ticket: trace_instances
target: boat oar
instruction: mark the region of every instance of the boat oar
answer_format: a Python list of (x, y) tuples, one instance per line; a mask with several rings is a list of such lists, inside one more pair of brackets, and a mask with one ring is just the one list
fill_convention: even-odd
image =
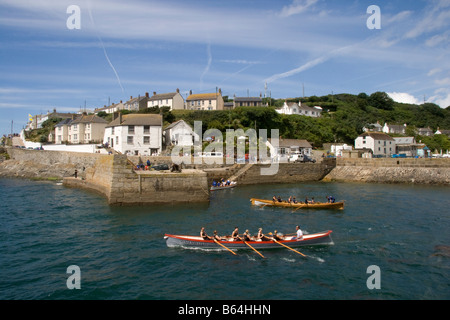
[(215, 239), (213, 239), (215, 243), (219, 244), (221, 246), (232, 253), (234, 255), (236, 255), (236, 253), (224, 245), (219, 242)]
[(273, 239), (274, 242), (291, 250), (305, 257), (307, 257), (307, 256), (296, 250), (284, 244), (277, 241), (278, 240)]
[(243, 241), (244, 243), (257, 253), (263, 258), (265, 258), (262, 254), (253, 247), (248, 243), (245, 241)]

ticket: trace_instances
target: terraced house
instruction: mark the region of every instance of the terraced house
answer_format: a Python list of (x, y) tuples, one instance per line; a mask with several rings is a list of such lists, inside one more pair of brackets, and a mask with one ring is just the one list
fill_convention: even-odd
[(191, 89), (190, 94), (186, 100), (186, 109), (191, 110), (224, 110), (224, 101), (222, 95), (221, 89), (219, 87), (218, 92), (214, 93), (193, 94)]
[[(94, 114), (89, 115), (83, 114), (67, 123), (68, 131), (68, 137), (67, 141), (70, 143), (75, 144), (100, 143), (103, 139), (104, 133), (105, 128), (107, 124), (107, 121), (100, 117)], [(60, 141), (58, 135), (58, 127), (55, 132), (56, 137), (56, 141)]]
[(119, 112), (113, 114), (113, 120), (106, 126), (104, 135), (103, 142), (118, 152), (129, 155), (157, 155), (161, 153), (162, 149), (162, 116), (158, 114), (133, 114), (123, 115)]

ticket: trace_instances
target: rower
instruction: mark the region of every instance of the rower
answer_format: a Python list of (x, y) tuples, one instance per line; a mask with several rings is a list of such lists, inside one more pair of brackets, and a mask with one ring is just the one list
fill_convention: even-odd
[(259, 228), (258, 233), (256, 237), (257, 240), (266, 241), (270, 240), (262, 233), (262, 228)]
[(278, 201), (276, 197), (277, 196), (273, 196), (272, 200), (273, 202), (277, 202)]
[(214, 230), (213, 235), (213, 240), (214, 240), (220, 241), (225, 240), (219, 236), (218, 235), (216, 230)]
[(241, 240), (239, 236), (238, 226), (237, 228), (236, 226), (231, 236), (232, 239), (236, 241), (240, 241)]
[(250, 234), (249, 236), (249, 231), (248, 229), (244, 232), (243, 237), (243, 241), (252, 241)]
[(203, 240), (212, 240), (212, 238), (206, 234), (205, 229), (203, 226), (201, 229), (200, 236), (201, 236)]
[(273, 239), (279, 241), (280, 240), (284, 240), (278, 236), (277, 231), (278, 230), (275, 230), (272, 237)]

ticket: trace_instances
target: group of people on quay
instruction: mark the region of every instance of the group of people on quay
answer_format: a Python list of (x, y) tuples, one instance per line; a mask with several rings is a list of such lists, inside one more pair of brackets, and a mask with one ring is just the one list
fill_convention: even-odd
[[(215, 229), (212, 236), (207, 235), (204, 227), (202, 227), (200, 232), (200, 236), (201, 236), (203, 240), (228, 241), (273, 241), (273, 240), (277, 241), (286, 240), (282, 235), (280, 236), (276, 229), (274, 232), (267, 235), (263, 234), (262, 229), (263, 228), (259, 228), (256, 236), (251, 236), (248, 229), (240, 236), (238, 227), (235, 227), (234, 231), (232, 232), (231, 236), (226, 236), (222, 237), (218, 235)], [(295, 240), (299, 241), (303, 239), (303, 233), (299, 226), (296, 226), (296, 234), (289, 240)]]
[(231, 184), (235, 183), (229, 180), (230, 179), (226, 180), (223, 178), (221, 178), (218, 183), (217, 181), (216, 183), (215, 179), (212, 183), (212, 186), (215, 187), (223, 187), (233, 185)]
[[(277, 196), (273, 196), (272, 200), (274, 201), (272, 202), (278, 202), (282, 203), (283, 202), (287, 203), (300, 204), (310, 204), (321, 203), (315, 201), (314, 197), (313, 196), (310, 201), (308, 198), (309, 197), (306, 197), (304, 202), (295, 200), (297, 199), (295, 198), (297, 197), (291, 196), (286, 200), (283, 200), (280, 196), (276, 197)], [(326, 196), (327, 202), (328, 203), (335, 203), (336, 199), (332, 196)]]

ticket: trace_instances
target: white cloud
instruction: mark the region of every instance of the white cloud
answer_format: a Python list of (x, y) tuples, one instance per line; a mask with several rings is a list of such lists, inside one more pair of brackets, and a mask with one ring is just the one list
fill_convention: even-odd
[(431, 70), (430, 70), (427, 75), (428, 76), (432, 76), (442, 71), (442, 69), (440, 68), (435, 68)]
[(294, 0), (292, 4), (288, 6), (283, 7), (283, 8), (280, 14), (282, 17), (286, 17), (304, 12), (307, 9), (316, 3), (319, 0)]
[(400, 103), (415, 104), (421, 104), (421, 101), (412, 95), (408, 93), (395, 92), (389, 93), (390, 92), (386, 93), (395, 101)]

